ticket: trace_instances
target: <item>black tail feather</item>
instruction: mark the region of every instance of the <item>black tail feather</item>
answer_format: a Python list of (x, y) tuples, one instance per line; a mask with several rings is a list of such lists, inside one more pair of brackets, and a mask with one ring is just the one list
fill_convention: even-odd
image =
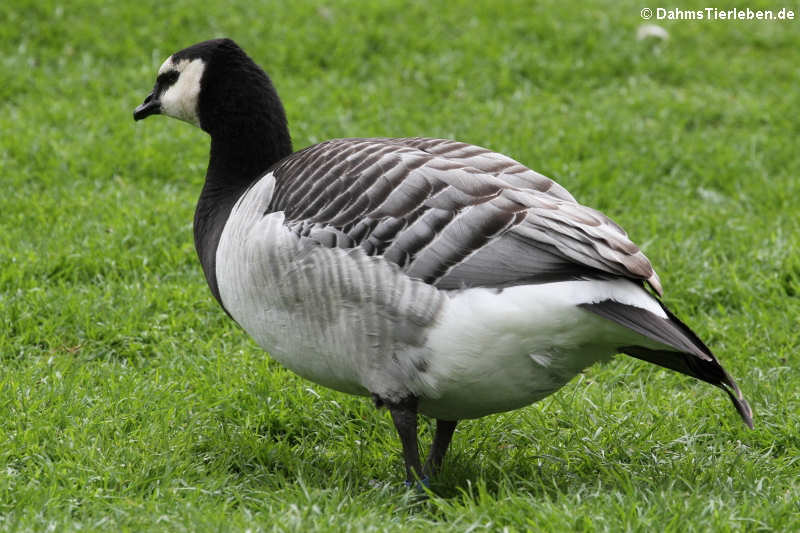
[(723, 389), (728, 395), (744, 422), (749, 428), (753, 428), (752, 411), (737, 385), (709, 349), (692, 330), (661, 304), (667, 318), (665, 319), (644, 309), (610, 300), (600, 302), (580, 305), (580, 307), (619, 324), (677, 351), (666, 349), (656, 349), (639, 346), (619, 346), (620, 352), (696, 378)]
[[(731, 379), (734, 389), (733, 391), (726, 387), (720, 386), (726, 392), (745, 423), (750, 429), (754, 429), (752, 409), (742, 395), (735, 383)], [(735, 391), (738, 394), (734, 394)]]
[(718, 387), (726, 392), (745, 423), (749, 428), (753, 430), (752, 411), (748, 403), (744, 398), (737, 384), (715, 359), (711, 361), (700, 360), (693, 355), (666, 350), (654, 350), (639, 346), (624, 346), (619, 348), (620, 352), (637, 358), (696, 378)]

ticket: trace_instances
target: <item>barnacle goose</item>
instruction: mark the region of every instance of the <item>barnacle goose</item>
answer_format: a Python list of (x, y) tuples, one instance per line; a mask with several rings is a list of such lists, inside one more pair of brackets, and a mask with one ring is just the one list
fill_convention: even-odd
[[(440, 467), (458, 420), (520, 408), (556, 392), (585, 367), (621, 352), (703, 380), (726, 391), (747, 426), (752, 427), (752, 412), (736, 384), (704, 343), (661, 302), (662, 287), (649, 261), (620, 226), (596, 210), (579, 204), (563, 187), (506, 156), (466, 143), (427, 138), (358, 138), (330, 140), (293, 153), (284, 110), (268, 75), (230, 39), (201, 42), (171, 55), (159, 69), (154, 89), (134, 112), (135, 121), (157, 113), (188, 121), (211, 136), (209, 166), (194, 218), (195, 246), (211, 292), (227, 313), (280, 363), (307, 379), (339, 391), (372, 396), (376, 405), (388, 407), (403, 446), (407, 480), (425, 480)], [(436, 432), (424, 467), (421, 463), (417, 443), (417, 413), (437, 418)]]

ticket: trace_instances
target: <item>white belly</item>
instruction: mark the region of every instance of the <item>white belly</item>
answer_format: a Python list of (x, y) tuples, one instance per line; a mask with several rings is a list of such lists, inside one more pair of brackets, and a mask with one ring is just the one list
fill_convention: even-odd
[(564, 282), (512, 287), (500, 291), (480, 288), (455, 293), (445, 306), (438, 322), (427, 339), (434, 354), (429, 370), (439, 385), (438, 398), (423, 398), (420, 405), (421, 411), (431, 416), (447, 419), (471, 418), (518, 408), (539, 400), (556, 391), (586, 367), (616, 353), (617, 347), (632, 344), (651, 346), (652, 342), (634, 332), (577, 307), (579, 303), (600, 301), (612, 297), (618, 301), (645, 308), (661, 316), (664, 312), (644, 290), (627, 280), (599, 281), (565, 281)]

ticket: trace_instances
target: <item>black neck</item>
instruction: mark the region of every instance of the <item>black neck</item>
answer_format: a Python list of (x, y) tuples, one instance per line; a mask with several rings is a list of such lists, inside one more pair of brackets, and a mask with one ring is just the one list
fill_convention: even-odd
[(222, 304), (216, 277), (216, 253), (221, 233), (235, 203), (248, 187), (264, 175), (271, 166), (291, 153), (292, 149), (285, 118), (281, 107), (273, 118), (264, 114), (248, 117), (238, 123), (227, 120), (225, 129), (208, 128), (211, 138), (210, 158), (205, 183), (196, 208), (194, 222), (194, 236), (196, 249), (206, 278), (213, 295)]
[(242, 186), (246, 187), (260, 177), (276, 162), (292, 153), (292, 148), (285, 117), (281, 108), (278, 116), (272, 117), (260, 110), (260, 115), (250, 116), (234, 122), (229, 117), (225, 125), (208, 128), (211, 138), (210, 154), (206, 182), (213, 181), (215, 186), (238, 189)]

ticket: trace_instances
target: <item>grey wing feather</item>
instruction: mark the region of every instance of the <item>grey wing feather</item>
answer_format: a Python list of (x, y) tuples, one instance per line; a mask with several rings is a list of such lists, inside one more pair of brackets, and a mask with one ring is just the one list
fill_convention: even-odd
[(409, 275), (445, 289), (475, 286), (498, 287), (568, 278), (621, 276), (645, 281), (660, 295), (661, 285), (648, 259), (617, 224), (596, 210), (578, 204), (563, 187), (506, 156), (473, 145), (440, 139), (411, 138), (407, 139), (337, 139), (309, 147), (281, 161), (273, 170), (277, 184), (267, 211), (285, 211), (287, 226), (327, 247), (360, 247), (373, 255), (380, 255), (403, 268)]
[(405, 145), (417, 148), (433, 155), (443, 157), (477, 169), (481, 172), (492, 175), (501, 174), (506, 182), (512, 186), (524, 189), (532, 189), (560, 199), (575, 202), (571, 194), (561, 186), (549, 178), (530, 169), (508, 156), (478, 146), (456, 141), (441, 139), (419, 138), (395, 139)]

